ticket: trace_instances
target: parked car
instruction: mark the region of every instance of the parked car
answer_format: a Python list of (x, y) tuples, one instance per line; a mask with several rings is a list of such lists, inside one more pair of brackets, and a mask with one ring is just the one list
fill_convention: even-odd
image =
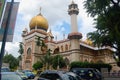
[(1, 72), (10, 72), (10, 71), (9, 67), (2, 67), (1, 70)]
[(22, 78), (15, 72), (1, 72), (2, 78), (1, 76), (1, 80), (22, 80)]
[(22, 79), (23, 80), (28, 80), (28, 78), (24, 73), (20, 72), (16, 72)]
[(40, 78), (37, 79), (39, 80), (50, 80), (45, 78), (40, 77)]
[(28, 78), (29, 79), (34, 79), (35, 78), (35, 74), (30, 70), (22, 70), (22, 71)]
[(23, 74), (25, 72), (33, 72), (30, 70), (22, 70)]
[[(78, 79), (78, 78), (76, 78), (76, 76), (75, 76), (76, 74), (73, 73), (74, 75), (71, 74), (67, 72), (64, 71), (58, 71), (58, 70), (47, 70), (41, 73), (39, 76), (38, 80), (44, 80), (45, 79), (45, 80), (73, 80), (74, 77), (74, 80), (82, 80), (80, 78)], [(71, 73), (72, 73), (72, 72)]]
[(81, 77), (72, 72), (66, 72), (66, 73), (69, 77), (70, 80), (82, 80)]
[(88, 80), (102, 80), (102, 75), (97, 69), (91, 68), (72, 68), (70, 71), (75, 73), (83, 79)]
[(28, 78), (29, 79), (34, 79), (35, 77), (35, 75), (31, 72), (24, 72), (24, 73)]

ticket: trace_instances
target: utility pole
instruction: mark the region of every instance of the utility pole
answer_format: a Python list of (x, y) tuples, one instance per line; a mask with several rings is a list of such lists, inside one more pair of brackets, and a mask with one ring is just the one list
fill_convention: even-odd
[(0, 55), (0, 80), (1, 80), (1, 71), (2, 65), (2, 61), (4, 54), (5, 46), (7, 37), (8, 29), (9, 27), (11, 14), (13, 6), (14, 0), (12, 0), (10, 4), (10, 7), (8, 13), (7, 20), (5, 26), (6, 24), (4, 31), (2, 42), (1, 50)]

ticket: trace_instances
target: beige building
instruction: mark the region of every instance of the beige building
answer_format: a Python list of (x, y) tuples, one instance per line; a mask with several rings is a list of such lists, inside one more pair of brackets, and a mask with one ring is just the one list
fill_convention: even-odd
[(73, 2), (69, 5), (68, 14), (70, 15), (71, 21), (71, 33), (69, 33), (68, 37), (69, 38), (58, 41), (55, 41), (54, 38), (54, 34), (53, 36), (51, 30), (47, 32), (49, 26), (48, 25), (47, 19), (40, 13), (31, 19), (30, 23), (29, 24), (30, 31), (28, 33), (28, 29), (27, 31), (26, 27), (22, 34), (23, 41), (22, 41), (24, 45), (24, 54), (22, 56), (22, 69), (28, 69), (32, 70), (32, 66), (35, 62), (39, 61), (42, 56), (46, 54), (42, 52), (44, 51), (41, 51), (41, 48), (36, 45), (36, 37), (39, 36), (44, 40), (46, 45), (47, 45), (47, 48), (52, 50), (52, 54), (54, 55), (56, 54), (53, 54), (56, 49), (60, 49), (59, 50), (60, 55), (63, 55), (64, 59), (68, 60), (69, 63), (73, 61), (79, 61), (98, 62), (111, 63), (115, 62), (113, 58), (113, 50), (109, 47), (104, 47), (100, 48), (92, 46), (92, 42), (88, 40), (83, 41), (79, 39), (83, 38), (82, 37), (82, 35), (79, 31), (78, 33), (77, 20), (77, 16), (79, 12), (78, 5)]

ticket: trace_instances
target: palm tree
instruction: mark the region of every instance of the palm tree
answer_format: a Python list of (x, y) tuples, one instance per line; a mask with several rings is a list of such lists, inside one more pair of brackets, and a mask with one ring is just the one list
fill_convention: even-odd
[(39, 48), (41, 45), (41, 52), (42, 50), (44, 54), (45, 53), (47, 49), (47, 47), (42, 39), (41, 38), (43, 37), (37, 36), (36, 40), (37, 38), (36, 44)]
[(55, 69), (59, 68), (57, 69), (61, 68), (66, 67), (65, 58), (64, 60), (62, 55), (55, 55), (53, 58), (53, 68)]
[(37, 38), (36, 44), (37, 46), (41, 46), (41, 50), (45, 55), (40, 58), (41, 62), (42, 62), (44, 67), (46, 67), (46, 69), (50, 69), (51, 64), (52, 66), (52, 61), (51, 50), (49, 49), (47, 49), (47, 47), (42, 39), (41, 40), (42, 37), (37, 36), (36, 40)]
[(50, 67), (53, 63), (52, 64), (53, 58), (51, 54), (51, 50), (49, 49), (48, 49), (45, 55), (40, 58), (41, 60), (41, 61), (46, 69), (50, 69)]

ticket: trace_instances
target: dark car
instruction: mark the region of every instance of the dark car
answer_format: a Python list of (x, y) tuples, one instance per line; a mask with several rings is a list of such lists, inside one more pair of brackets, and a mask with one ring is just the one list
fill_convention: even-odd
[(23, 74), (25, 72), (33, 72), (30, 70), (22, 70)]
[(35, 77), (35, 75), (31, 72), (24, 72), (24, 73), (28, 78), (29, 79), (34, 79)]
[(70, 80), (82, 80), (81, 77), (72, 72), (66, 72), (66, 73), (69, 77)]
[(75, 73), (83, 79), (88, 80), (102, 80), (102, 76), (100, 72), (96, 69), (92, 68), (72, 68), (70, 71)]
[(34, 79), (35, 78), (35, 74), (30, 70), (24, 70), (22, 71), (28, 78), (29, 79)]
[(1, 80), (22, 80), (22, 78), (15, 72), (1, 72), (2, 78), (1, 76)]
[(40, 78), (37, 79), (39, 80), (50, 80), (45, 78), (40, 77)]
[[(47, 70), (43, 72), (39, 75), (39, 76), (38, 80), (45, 80), (43, 79), (47, 80), (82, 80), (80, 78), (76, 78), (75, 74), (76, 75), (77, 74), (72, 73), (75, 75), (70, 74), (64, 71), (51, 70)], [(75, 79), (73, 79), (73, 78), (74, 78)]]

